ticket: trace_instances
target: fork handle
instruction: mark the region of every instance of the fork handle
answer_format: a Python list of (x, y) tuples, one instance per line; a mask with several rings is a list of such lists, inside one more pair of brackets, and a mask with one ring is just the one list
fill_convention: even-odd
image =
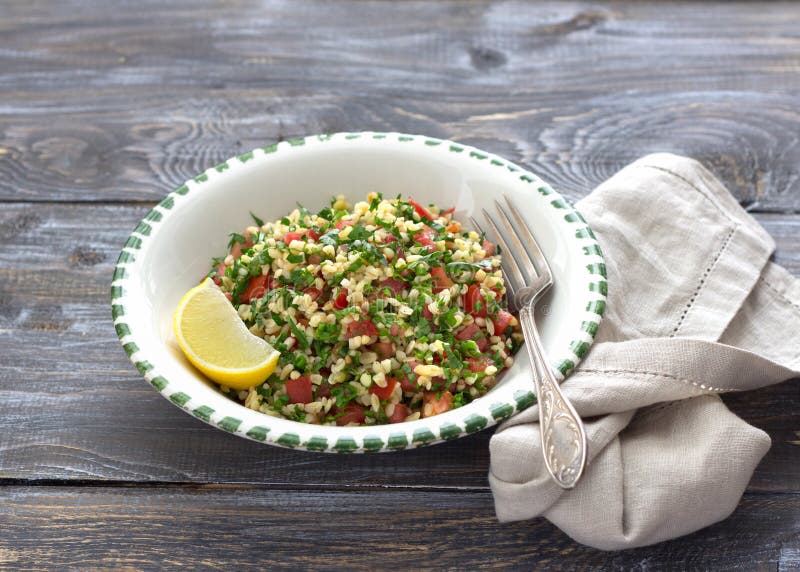
[(564, 489), (573, 488), (582, 474), (586, 460), (587, 448), (585, 431), (582, 421), (569, 401), (563, 394), (545, 356), (539, 333), (533, 315), (533, 305), (529, 304), (520, 310), (519, 316), (529, 356), (535, 372), (534, 379), (539, 407), (539, 419), (542, 448), (547, 469), (556, 483)]

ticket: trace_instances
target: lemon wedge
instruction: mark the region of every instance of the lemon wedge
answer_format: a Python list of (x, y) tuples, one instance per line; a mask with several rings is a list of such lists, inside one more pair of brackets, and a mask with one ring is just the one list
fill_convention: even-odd
[(188, 291), (179, 302), (173, 317), (173, 327), (179, 346), (189, 361), (213, 381), (235, 389), (247, 389), (263, 382), (276, 368), (279, 352), (264, 340), (252, 334), (239, 317), (236, 311), (220, 289), (209, 278)]

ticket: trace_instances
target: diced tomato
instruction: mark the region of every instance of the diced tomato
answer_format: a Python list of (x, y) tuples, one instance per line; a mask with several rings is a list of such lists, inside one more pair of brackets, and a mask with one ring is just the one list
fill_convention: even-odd
[(381, 295), (384, 288), (388, 288), (392, 292), (392, 297), (396, 297), (402, 293), (405, 288), (405, 283), (401, 281), (394, 278), (388, 278), (378, 283), (378, 289)]
[(476, 358), (467, 358), (466, 360), (468, 363), (470, 371), (475, 372), (481, 372), (485, 371), (486, 367), (493, 364), (492, 360), (486, 357), (480, 357)]
[(344, 288), (340, 290), (340, 291), (335, 300), (333, 305), (335, 309), (343, 309), (347, 307), (348, 303), (347, 297), (349, 292)]
[(419, 387), (415, 381), (413, 381), (403, 374), (398, 377), (398, 379), (404, 392), (412, 393), (418, 391)]
[(455, 332), (454, 337), (458, 340), (462, 341), (474, 339), (474, 337), (480, 332), (481, 328), (477, 324), (473, 323), (468, 325), (464, 326)]
[(389, 399), (395, 387), (398, 383), (397, 379), (389, 377), (386, 377), (386, 381), (387, 383), (385, 387), (379, 387), (373, 382), (369, 389), (369, 392), (376, 395), (383, 400)]
[(232, 294), (229, 292), (225, 292), (225, 296), (228, 300), (232, 302)]
[(307, 262), (310, 264), (318, 265), (322, 260), (322, 256), (318, 253), (314, 253), (307, 256)]
[(502, 335), (511, 323), (514, 318), (510, 313), (504, 310), (500, 310), (493, 320), (494, 331), (495, 335)]
[(306, 375), (293, 379), (287, 380), (285, 384), (286, 391), (290, 399), (291, 403), (309, 403), (313, 401), (312, 384), (310, 377)]
[(398, 324), (392, 324), (390, 328), (390, 335), (394, 337), (399, 337), (404, 333), (404, 329)]
[(483, 242), (482, 243), (482, 248), (484, 251), (487, 257), (494, 255), (495, 251), (495, 245), (488, 240), (484, 238)]
[(331, 397), (330, 385), (324, 382), (317, 387), (316, 392), (316, 399), (327, 398)]
[(297, 240), (302, 240), (302, 236), (306, 236), (309, 241), (314, 241), (318, 240), (319, 236), (316, 232), (310, 229), (300, 229), (296, 231), (287, 232), (284, 236), (284, 240), (285, 244), (289, 245), (292, 241)]
[(301, 240), (302, 235), (300, 233), (296, 232), (287, 232), (284, 236), (284, 240), (285, 244), (289, 245), (292, 241), (297, 240)]
[(441, 216), (445, 216), (454, 213), (455, 209), (454, 205), (453, 207), (441, 212)]
[(400, 403), (395, 404), (393, 413), (389, 418), (389, 423), (399, 423), (404, 421), (411, 413), (410, 408), (404, 404)]
[(487, 311), (487, 307), (486, 300), (481, 296), (480, 287), (476, 284), (472, 284), (468, 288), (463, 300), (464, 306), (464, 311), (474, 317), (486, 317)]
[(346, 226), (353, 226), (354, 222), (353, 221), (345, 220), (340, 220), (335, 224), (335, 228), (339, 230), (343, 229)]
[(430, 220), (434, 220), (435, 218), (427, 209), (413, 199), (409, 199), (409, 203), (413, 206), (415, 211), (420, 217), (424, 217)]
[(392, 357), (395, 353), (395, 346), (393, 342), (377, 342), (371, 346), (372, 348), (377, 354), (380, 359), (387, 359)]
[(349, 323), (346, 328), (346, 334), (347, 338), (364, 335), (369, 336), (377, 336), (378, 332), (377, 328), (369, 318), (358, 321), (354, 321)]
[(249, 248), (253, 246), (253, 241), (251, 236), (249, 233), (245, 232), (243, 236), (247, 241), (243, 244), (235, 241), (231, 248), (230, 253), (234, 259), (239, 258), (243, 250)]
[(341, 415), (336, 420), (337, 425), (342, 426), (348, 425), (350, 423), (362, 423), (365, 419), (365, 407), (356, 403), (348, 403), (341, 411)]
[(444, 391), (440, 393), (434, 392), (426, 392), (424, 395), (424, 402), (422, 410), (423, 417), (428, 417), (446, 412), (452, 408), (453, 396), (449, 391)]
[(321, 296), (322, 292), (321, 290), (314, 287), (309, 287), (304, 290), (304, 293), (308, 294), (311, 298), (311, 299), (315, 301)]
[(437, 235), (435, 231), (429, 227), (425, 226), (422, 230), (413, 235), (413, 240), (418, 243), (426, 249), (431, 252), (436, 250), (434, 239)]
[(239, 298), (240, 302), (247, 303), (251, 302), (253, 300), (261, 298), (267, 293), (268, 275), (259, 275), (257, 276), (251, 277), (246, 288)]
[(454, 283), (447, 275), (444, 267), (439, 266), (430, 268), (430, 273), (432, 277), (433, 291), (435, 294), (451, 287)]
[(489, 340), (484, 336), (479, 336), (478, 338), (474, 340), (480, 352), (484, 352), (488, 346), (489, 344)]
[(397, 237), (390, 233), (389, 232), (384, 240), (384, 244), (390, 244), (397, 241)]
[(480, 299), (480, 287), (474, 284), (469, 286), (467, 291), (463, 297), (463, 303), (465, 312), (471, 315), (476, 304)]
[[(419, 387), (415, 379), (413, 380), (408, 377), (403, 371), (397, 373), (397, 378), (399, 381), (404, 392), (414, 392), (418, 391)], [(408, 364), (412, 372), (419, 363), (414, 360), (409, 360)]]
[(423, 317), (427, 320), (429, 320), (433, 318), (433, 314), (429, 309), (427, 304), (423, 306)]

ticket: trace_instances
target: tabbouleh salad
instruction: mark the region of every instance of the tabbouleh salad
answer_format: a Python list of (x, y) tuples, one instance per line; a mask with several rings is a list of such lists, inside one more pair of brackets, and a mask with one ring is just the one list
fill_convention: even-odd
[(280, 220), (266, 223), (254, 216), (254, 224), (242, 234), (232, 234), (227, 257), (216, 259), (209, 275), (228, 297), (251, 332), (263, 338), (281, 353), (275, 372), (260, 385), (241, 392), (222, 386), (222, 391), (252, 409), (270, 415), (314, 424), (361, 425), (396, 423), (435, 415), (466, 404), (493, 388), (499, 374), (513, 363), (512, 355), (523, 341), (517, 320), (506, 310), (504, 285), (497, 248), (475, 231), (464, 230), (452, 217), (453, 210), (421, 205), (412, 199), (386, 199), (373, 192), (351, 209), (342, 195), (332, 200), (330, 207), (313, 214), (301, 206)]

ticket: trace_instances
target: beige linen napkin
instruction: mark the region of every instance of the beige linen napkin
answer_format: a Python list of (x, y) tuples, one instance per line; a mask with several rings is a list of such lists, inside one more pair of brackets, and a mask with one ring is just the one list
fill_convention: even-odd
[(754, 469), (771, 444), (768, 436), (728, 411), (718, 393), (754, 389), (795, 377), (800, 369), (800, 282), (769, 260), (775, 245), (770, 237), (738, 204), (718, 180), (696, 161), (666, 153), (641, 158), (610, 179), (577, 205), (595, 232), (606, 257), (609, 288), (607, 312), (591, 351), (562, 387), (586, 423), (589, 465), (575, 490), (563, 491), (549, 478), (541, 456), (537, 406), (503, 423), (491, 440), (490, 480), (500, 521), (510, 521), (544, 516), (579, 542), (601, 549), (614, 550), (651, 544), (695, 531), (727, 517), (736, 507)]

